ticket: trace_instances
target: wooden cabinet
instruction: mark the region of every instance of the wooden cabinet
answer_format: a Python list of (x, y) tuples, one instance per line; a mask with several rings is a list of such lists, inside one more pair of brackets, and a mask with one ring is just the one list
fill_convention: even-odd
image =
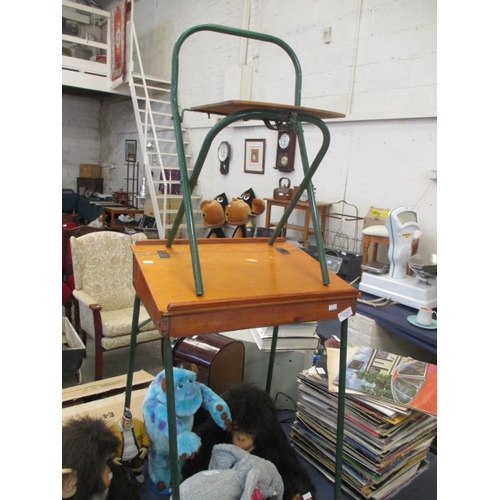
[(89, 191), (103, 193), (103, 178), (91, 178), (77, 177), (77, 192), (79, 196), (84, 196), (86, 191)]

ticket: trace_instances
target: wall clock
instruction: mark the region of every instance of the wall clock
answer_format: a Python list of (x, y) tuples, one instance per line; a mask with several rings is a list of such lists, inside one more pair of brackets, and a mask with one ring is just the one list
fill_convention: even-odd
[(293, 131), (279, 131), (278, 136), (277, 151), (276, 164), (275, 168), (281, 171), (289, 172), (294, 170), (294, 163), (296, 140), (296, 133)]
[(218, 151), (218, 157), (220, 164), (220, 173), (225, 175), (229, 172), (229, 168), (231, 149), (229, 144), (227, 141), (223, 141), (219, 146)]

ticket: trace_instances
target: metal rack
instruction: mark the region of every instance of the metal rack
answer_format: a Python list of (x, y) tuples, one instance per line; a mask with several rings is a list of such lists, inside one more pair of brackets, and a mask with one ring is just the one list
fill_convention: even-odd
[[(359, 221), (363, 221), (363, 218), (359, 216), (358, 208), (354, 205), (349, 203), (344, 200), (340, 200), (331, 204), (335, 210), (335, 205), (341, 205), (338, 211), (331, 212), (326, 215), (326, 218), (341, 220), (340, 225), (338, 230), (334, 231), (330, 230), (330, 226), (325, 231), (325, 243), (330, 247), (335, 249), (344, 250), (348, 252), (359, 253), (361, 245), (361, 239), (359, 235)], [(352, 237), (348, 233), (342, 230), (342, 222), (355, 222), (354, 232)], [(345, 215), (345, 208), (346, 206), (353, 208), (354, 214), (352, 215)]]
[(135, 162), (135, 156), (130, 155), (127, 159), (125, 163), (127, 173), (125, 178), (126, 184), (127, 204), (132, 205), (138, 208), (136, 204), (136, 198), (139, 193), (139, 162)]

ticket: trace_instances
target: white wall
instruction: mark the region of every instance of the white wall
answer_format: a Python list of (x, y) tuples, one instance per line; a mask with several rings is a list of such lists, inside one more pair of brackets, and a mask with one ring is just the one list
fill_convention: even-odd
[[(437, 170), (436, 53), (436, 0), (361, 0), (356, 2), (344, 0), (314, 0), (310, 2), (295, 0), (266, 2), (255, 0), (228, 2), (186, 0), (182, 2), (136, 4), (139, 37), (142, 45), (149, 47), (153, 38), (156, 50), (148, 53), (144, 59), (145, 72), (170, 78), (169, 57), (176, 39), (184, 30), (196, 24), (214, 23), (266, 33), (279, 37), (295, 51), (301, 64), (303, 77), (302, 105), (346, 113), (347, 118), (328, 123), (332, 139), (330, 148), (314, 179), (318, 200), (336, 202), (343, 199), (356, 206), (362, 216), (373, 206), (387, 209), (407, 204), (417, 209), (424, 234), (420, 242), (420, 251), (435, 253), (437, 248), (437, 182), (429, 180), (430, 170)], [(225, 85), (225, 71), (242, 63), (253, 67), (252, 100), (293, 104), (294, 94), (294, 70), (288, 57), (277, 45), (255, 41), (209, 32), (202, 32), (189, 37), (181, 48), (179, 62), (179, 99), (184, 108), (240, 97), (236, 93), (228, 96), (233, 86)], [(298, 151), (294, 173), (284, 174), (272, 168), (276, 157), (276, 134), (257, 122), (228, 127), (214, 141), (198, 185), (204, 198), (211, 198), (224, 191), (231, 198), (252, 186), (258, 197), (270, 197), (281, 176), (290, 177), (294, 186), (300, 182), (302, 169)], [(244, 173), (244, 141), (248, 138), (266, 138), (266, 167), (264, 176)], [(217, 120), (216, 116), (187, 112), (184, 121), (190, 128), (190, 137), (195, 154), (199, 150), (208, 130)], [(232, 159), (229, 176), (218, 174), (216, 150), (221, 140), (228, 140), (232, 147)], [(310, 163), (318, 148), (321, 135), (314, 126), (304, 126)], [(330, 231), (353, 232), (354, 229), (330, 219)], [(325, 43), (323, 37), (324, 28), (331, 28), (331, 43)], [(257, 222), (263, 224), (263, 214)]]
[[(334, 110), (348, 114), (369, 117), (409, 114), (436, 116), (436, 70), (437, 2), (433, 0), (315, 0), (304, 2), (299, 0), (220, 2), (213, 0), (184, 0), (180, 2), (140, 2), (135, 5), (137, 29), (142, 48), (145, 72), (167, 78), (171, 76), (170, 57), (173, 45), (178, 36), (193, 25), (211, 23), (257, 31), (278, 37), (291, 46), (300, 60), (303, 74), (303, 105)], [(213, 102), (223, 96), (224, 73), (227, 68), (241, 64), (251, 65), (254, 70), (253, 100), (288, 103), (293, 97), (293, 69), (285, 53), (273, 44), (251, 40), (247, 43), (244, 39), (203, 31), (187, 39), (180, 53), (180, 83), (184, 106)], [(331, 43), (323, 43), (323, 30), (331, 27)]]
[[(79, 165), (83, 163), (98, 164), (102, 166), (101, 173), (104, 180), (103, 185), (105, 193), (111, 193), (122, 189), (127, 192), (127, 177), (131, 177), (131, 170), (127, 176), (127, 168), (125, 160), (125, 140), (138, 140), (138, 135), (132, 103), (129, 97), (117, 96), (101, 99), (63, 94), (62, 99), (63, 116), (62, 137), (62, 187), (76, 190), (76, 179), (79, 174)], [(140, 177), (144, 171), (144, 163), (138, 146), (138, 160), (140, 164)], [(116, 168), (110, 169), (113, 164)]]
[(138, 161), (140, 165), (139, 177), (142, 177), (144, 170), (144, 163), (140, 152), (137, 128), (131, 99), (128, 97), (119, 96), (103, 101), (101, 108), (100, 133), (101, 137), (101, 165), (115, 165), (115, 169), (106, 168), (102, 170), (104, 181), (104, 193), (112, 193), (121, 189), (125, 192), (132, 192), (132, 169), (127, 173), (125, 146), (125, 140), (137, 140), (137, 147)]
[[(154, 2), (142, 0), (135, 5), (135, 16), (145, 73), (168, 79), (171, 73), (170, 57), (175, 40), (185, 29), (199, 23), (214, 23), (271, 34), (284, 40), (295, 51), (302, 66), (302, 105), (346, 113), (347, 118), (328, 122), (332, 139), (330, 148), (314, 179), (318, 200), (334, 202), (344, 199), (357, 207), (361, 216), (373, 205), (384, 209), (409, 204), (417, 209), (423, 234), (420, 251), (435, 253), (437, 248), (437, 182), (429, 180), (430, 170), (437, 170), (436, 147), (436, 81), (436, 0), (311, 0), (219, 2), (215, 0), (193, 0)], [(291, 103), (294, 97), (294, 71), (288, 56), (275, 45), (212, 33), (202, 32), (187, 39), (180, 52), (179, 98), (183, 108), (240, 97), (230, 92), (234, 85), (225, 85), (225, 71), (244, 63), (253, 68), (252, 100)], [(257, 122), (229, 126), (214, 141), (199, 181), (199, 191), (204, 198), (211, 198), (223, 191), (230, 197), (237, 196), (251, 185), (259, 198), (269, 197), (283, 175), (290, 177), (294, 186), (301, 180), (301, 161), (297, 151), (294, 173), (284, 174), (272, 168), (276, 155), (276, 134)], [(103, 106), (101, 126), (101, 164), (121, 163), (120, 148), (135, 130), (131, 105), (120, 103), (119, 107)], [(244, 141), (248, 138), (266, 138), (266, 167), (264, 176), (243, 173)], [(186, 112), (185, 120), (195, 156), (208, 130), (218, 117)], [(216, 149), (222, 139), (230, 142), (233, 153), (229, 176), (218, 174)], [(315, 127), (306, 125), (305, 132), (310, 163), (319, 146), (320, 134)], [(118, 170), (104, 173), (106, 189), (118, 190), (124, 173)], [(323, 31), (331, 26), (331, 43), (324, 43)], [(353, 231), (348, 227), (339, 228), (337, 222), (332, 220), (330, 230)], [(262, 215), (257, 223), (264, 224)]]
[(76, 179), (79, 175), (79, 164), (100, 164), (100, 135), (99, 131), (100, 115), (100, 100), (90, 99), (82, 97), (63, 95), (62, 102), (62, 188), (76, 190)]
[[(386, 208), (408, 205), (417, 209), (423, 234), (420, 243), (420, 251), (435, 253), (437, 246), (437, 182), (429, 180), (429, 170), (436, 167), (436, 125), (434, 119), (400, 120), (354, 122), (343, 122), (330, 126), (332, 142), (328, 153), (313, 179), (319, 201), (337, 202), (343, 199), (357, 207), (359, 215), (364, 216), (371, 206)], [(221, 134), (221, 139), (228, 139), (232, 147), (232, 158), (229, 175), (225, 176), (219, 175), (216, 154), (217, 140), (213, 146), (199, 180), (205, 198), (210, 198), (224, 191), (230, 197), (237, 196), (251, 186), (259, 198), (272, 197), (272, 191), (282, 176), (290, 178), (293, 185), (298, 185), (303, 177), (297, 151), (295, 172), (283, 173), (272, 168), (276, 157), (276, 133), (261, 127), (241, 127)], [(245, 138), (258, 138), (266, 138), (267, 150), (265, 176), (243, 173)], [(320, 134), (306, 125), (305, 135), (310, 162), (319, 147)], [(354, 237), (354, 223), (346, 224), (330, 218), (329, 233), (345, 232)], [(198, 128), (189, 132), (194, 150), (204, 137), (205, 129)], [(259, 225), (263, 225), (265, 219), (263, 215), (258, 218)]]

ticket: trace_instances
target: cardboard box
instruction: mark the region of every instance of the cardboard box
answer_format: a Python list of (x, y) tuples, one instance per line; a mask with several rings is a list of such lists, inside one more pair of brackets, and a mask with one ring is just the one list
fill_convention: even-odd
[[(118, 421), (122, 417), (125, 401), (126, 375), (124, 375), (67, 388), (62, 390), (62, 423), (69, 418), (86, 415), (102, 418), (111, 425)], [(130, 403), (130, 409), (133, 415), (142, 420), (142, 404), (148, 387), (155, 377), (147, 372), (142, 370), (133, 373), (132, 388)]]
[[(111, 425), (118, 421), (123, 414), (125, 398), (125, 393), (123, 388), (123, 393), (102, 399), (97, 400), (72, 406), (62, 409), (62, 422), (72, 417), (77, 416), (89, 415), (89, 416), (102, 418)], [(131, 394), (130, 407), (132, 415), (142, 420), (142, 405), (147, 389), (133, 390)]]
[(84, 164), (80, 164), (80, 173), (79, 177), (86, 178), (101, 178), (101, 169), (100, 165)]
[[(108, 398), (125, 392), (127, 375), (122, 375), (97, 381), (70, 387), (62, 389), (62, 404), (63, 408), (80, 405), (83, 403), (91, 402), (98, 399)], [(146, 371), (143, 370), (133, 373), (132, 386), (133, 390), (147, 388), (155, 377)]]
[(85, 346), (73, 327), (67, 317), (62, 317), (62, 378), (67, 378), (76, 374), (81, 367), (86, 350)]
[(372, 206), (364, 218), (363, 229), (376, 225), (385, 225), (386, 220), (391, 209), (374, 207)]

